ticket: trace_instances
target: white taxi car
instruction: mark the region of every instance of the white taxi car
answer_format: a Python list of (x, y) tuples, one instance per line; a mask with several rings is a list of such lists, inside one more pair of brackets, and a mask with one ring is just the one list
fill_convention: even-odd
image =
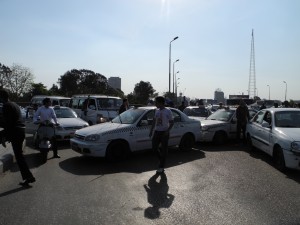
[[(226, 107), (223, 109), (219, 109), (204, 120), (201, 120), (202, 130), (201, 142), (213, 142), (217, 144), (221, 144), (225, 143), (228, 139), (236, 138), (236, 129), (237, 125), (236, 114), (236, 108), (230, 108)], [(253, 109), (249, 109), (250, 118), (255, 115), (257, 111)]]
[(247, 142), (251, 150), (254, 146), (255, 147), (265, 152), (273, 157), (275, 163), (277, 168), (282, 171), (289, 168), (300, 170), (300, 109), (288, 108), (269, 108), (260, 111), (255, 115), (251, 121), (251, 123), (247, 124)]
[[(152, 149), (152, 144), (150, 136), (149, 138), (150, 128), (154, 117), (155, 107), (141, 107), (130, 109), (117, 116), (110, 122), (95, 125), (75, 131), (75, 137), (70, 140), (72, 149), (77, 152), (87, 156), (104, 157), (111, 161), (125, 158), (128, 153), (146, 149)], [(199, 141), (201, 134), (201, 125), (200, 121), (191, 119), (179, 110), (170, 107), (174, 120), (174, 125), (170, 132), (169, 146), (174, 146), (178, 145), (181, 150), (187, 150), (192, 148), (195, 142)]]

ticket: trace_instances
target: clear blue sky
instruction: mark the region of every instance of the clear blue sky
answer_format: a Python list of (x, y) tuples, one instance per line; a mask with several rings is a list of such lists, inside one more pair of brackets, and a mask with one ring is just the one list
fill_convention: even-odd
[(247, 93), (249, 77), (251, 42), (251, 32), (254, 28), (256, 72), (256, 84), (259, 97), (269, 99), (269, 84), (271, 99), (284, 100), (285, 88), (283, 81), (287, 82), (287, 99), (300, 99), (299, 83), (300, 79), (300, 0), (294, 0), (53, 0), (49, 1), (35, 0), (0, 0), (0, 62), (8, 66), (16, 63), (31, 69), (35, 77), (35, 82), (45, 84), (49, 89), (67, 71), (73, 69), (89, 69), (108, 77), (117, 76), (122, 79), (122, 89), (126, 95), (133, 91), (135, 85), (141, 81), (149, 81), (155, 90), (161, 94), (169, 90), (169, 43), (175, 36), (180, 37), (172, 43), (172, 69), (174, 60), (179, 59), (175, 66), (179, 79), (178, 90), (192, 98), (213, 98), (214, 91), (219, 87), (226, 95)]

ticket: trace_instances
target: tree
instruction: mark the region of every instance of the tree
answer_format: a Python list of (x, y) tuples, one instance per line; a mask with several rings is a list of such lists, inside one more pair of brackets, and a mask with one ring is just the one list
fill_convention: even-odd
[(75, 69), (70, 70), (72, 71), (68, 71), (63, 75), (61, 76), (58, 83), (60, 84), (60, 90), (61, 94), (67, 96), (71, 96), (75, 94), (105, 94), (110, 91), (108, 87), (107, 78), (104, 76), (98, 73), (96, 73), (90, 70), (83, 69), (79, 70)]
[(30, 91), (33, 81), (34, 77), (32, 73), (29, 68), (21, 66), (22, 65), (17, 64), (13, 64), (13, 65), (10, 70), (11, 71), (7, 71), (7, 80), (4, 87), (10, 91), (11, 97), (14, 100), (19, 98), (25, 94), (26, 93)]
[(58, 86), (54, 84), (52, 86), (48, 91), (49, 95), (60, 95), (60, 91)]
[(140, 104), (146, 104), (149, 98), (152, 97), (155, 91), (152, 86), (150, 82), (147, 82), (141, 81), (135, 85), (134, 91), (133, 96), (134, 94), (135, 103)]
[(0, 87), (5, 88), (7, 87), (9, 75), (11, 72), (10, 68), (6, 66), (5, 65), (0, 63)]

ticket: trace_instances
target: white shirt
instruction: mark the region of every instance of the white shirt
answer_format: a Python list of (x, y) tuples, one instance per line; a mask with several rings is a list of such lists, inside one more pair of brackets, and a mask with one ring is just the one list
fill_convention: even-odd
[(54, 109), (52, 107), (48, 107), (48, 108), (44, 106), (40, 106), (36, 112), (35, 112), (33, 120), (34, 122), (38, 121), (39, 118), (41, 123), (47, 120), (53, 123), (57, 123), (57, 118)]
[(167, 108), (162, 108), (164, 109), (156, 109), (155, 114), (156, 123), (155, 126), (155, 131), (164, 131), (168, 130), (168, 129), (170, 125), (170, 121), (174, 120), (173, 119), (172, 115), (172, 111), (171, 110)]

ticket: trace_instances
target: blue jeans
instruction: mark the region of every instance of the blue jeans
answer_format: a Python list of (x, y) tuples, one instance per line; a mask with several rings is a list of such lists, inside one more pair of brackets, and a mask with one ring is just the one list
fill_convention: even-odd
[[(159, 168), (164, 168), (168, 152), (168, 148), (169, 134), (164, 131), (155, 131), (152, 140), (152, 149), (158, 153), (159, 163)], [(160, 147), (158, 146), (161, 145)]]

